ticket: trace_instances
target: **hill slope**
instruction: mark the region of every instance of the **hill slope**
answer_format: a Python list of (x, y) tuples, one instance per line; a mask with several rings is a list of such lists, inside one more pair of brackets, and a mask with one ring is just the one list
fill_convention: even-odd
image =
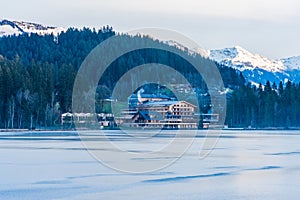
[(52, 34), (56, 36), (60, 33), (64, 31), (66, 31), (66, 29), (59, 27), (55, 27), (45, 26), (40, 24), (28, 22), (23, 22), (6, 20), (4, 19), (5, 20), (0, 20), (0, 37), (14, 35), (20, 35), (26, 33), (28, 34), (35, 33), (39, 35), (41, 35)]

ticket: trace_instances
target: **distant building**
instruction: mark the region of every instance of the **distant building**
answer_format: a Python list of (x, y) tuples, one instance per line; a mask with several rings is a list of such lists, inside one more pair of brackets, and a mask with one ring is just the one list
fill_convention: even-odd
[[(141, 95), (137, 94), (136, 99), (138, 103), (132, 104), (129, 100), (129, 109), (123, 110), (122, 112), (122, 116), (116, 119), (118, 125), (129, 127), (157, 128), (174, 129), (182, 129), (180, 128), (189, 129), (193, 129), (198, 128), (198, 117), (194, 114), (196, 106), (192, 104), (185, 101), (178, 101), (172, 100), (168, 96), (162, 95), (149, 95), (145, 94)], [(130, 99), (134, 99), (131, 95)]]
[(114, 127), (115, 125), (115, 120), (113, 114), (109, 113), (108, 114), (104, 113), (97, 114), (89, 113), (71, 113), (67, 112), (69, 113), (63, 113), (61, 116), (61, 125), (65, 128), (75, 127), (74, 126), (75, 123), (77, 128), (89, 128), (93, 127), (97, 128)]
[(171, 84), (170, 86), (175, 90), (180, 93), (189, 94), (196, 94), (196, 93), (190, 84)]
[(153, 101), (166, 101), (171, 100), (171, 98), (165, 95), (159, 94), (160, 95), (154, 94), (150, 94), (138, 93), (136, 94), (132, 94), (128, 99), (130, 109), (131, 108), (135, 108), (139, 105), (146, 102)]
[(218, 127), (219, 115), (210, 113), (208, 114), (203, 114), (195, 113), (196, 106), (186, 101), (173, 100), (169, 97), (165, 95), (145, 94), (134, 94), (129, 97), (128, 102), (129, 108), (121, 111), (121, 115), (117, 117), (110, 113), (106, 114), (102, 113), (98, 114), (86, 113), (64, 113), (61, 117), (61, 121), (64, 128), (71, 127), (76, 123), (76, 127), (92, 127), (111, 128), (117, 126), (136, 128), (147, 128), (170, 129), (192, 129), (203, 128)]
[[(207, 129), (210, 127), (216, 127), (216, 128), (220, 126), (221, 125), (217, 125), (219, 121), (219, 114), (201, 114), (200, 116), (202, 123), (202, 128)], [(213, 124), (215, 125), (212, 125)]]

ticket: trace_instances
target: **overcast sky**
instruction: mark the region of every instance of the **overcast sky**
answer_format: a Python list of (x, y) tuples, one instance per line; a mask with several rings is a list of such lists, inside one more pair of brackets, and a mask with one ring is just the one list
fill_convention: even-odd
[(84, 26), (95, 27), (100, 27), (104, 25), (111, 25), (117, 31), (127, 31), (138, 28), (153, 27), (164, 28), (177, 31), (189, 37), (198, 43), (202, 47), (208, 49), (212, 49), (236, 46), (241, 46), (249, 51), (258, 53), (273, 58), (280, 58), (300, 55), (300, 0), (202, 0), (94, 0), (28, 0), (24, 1), (16, 0), (0, 0), (0, 17), (13, 20), (19, 20), (42, 23), (41, 24), (68, 27), (80, 27)]

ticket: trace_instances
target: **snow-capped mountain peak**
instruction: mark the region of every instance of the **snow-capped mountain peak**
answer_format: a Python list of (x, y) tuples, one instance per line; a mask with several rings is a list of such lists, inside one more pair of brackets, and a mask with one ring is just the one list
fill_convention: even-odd
[(256, 68), (260, 68), (271, 72), (280, 72), (284, 70), (286, 70), (286, 68), (282, 62), (277, 60), (273, 60), (258, 54), (254, 54), (238, 46), (234, 46), (236, 47), (215, 50), (211, 50), (210, 53), (210, 58), (215, 61), (221, 64), (235, 68), (239, 70), (240, 71), (248, 70), (252, 70)]
[(300, 70), (300, 56), (295, 56), (293, 57), (281, 59), (281, 62), (286, 66), (288, 70)]
[(11, 21), (9, 20), (3, 19), (1, 20), (0, 21), (0, 37), (5, 36), (15, 35), (17, 36), (21, 34), (27, 33), (28, 34), (35, 33), (41, 35), (43, 35), (52, 34), (56, 36), (62, 32), (67, 30), (66, 29), (59, 27), (55, 27), (45, 26), (40, 24), (28, 22)]
[(13, 22), (6, 20), (1, 20), (0, 23), (0, 37), (2, 36), (15, 35), (19, 35), (25, 32), (15, 24)]
[(213, 50), (211, 50), (209, 54), (209, 58), (218, 63), (225, 66), (230, 67), (242, 72), (245, 78), (250, 82), (255, 84), (262, 83), (264, 84), (267, 80), (278, 83), (281, 81), (285, 82), (289, 80), (297, 82), (300, 82), (300, 56), (296, 57), (287, 58), (279, 60), (274, 60), (258, 54), (250, 52), (239, 46), (234, 46), (236, 47)]
[[(260, 83), (265, 84), (267, 80), (278, 83), (281, 81), (286, 82), (289, 80), (295, 82), (300, 82), (300, 56), (291, 57), (278, 60), (270, 59), (259, 54), (250, 52), (240, 46), (236, 46), (229, 48), (219, 49), (207, 51), (189, 46), (187, 47), (173, 40), (164, 41), (167, 45), (173, 46), (192, 55), (199, 54), (205, 57), (207, 57), (219, 64), (236, 69), (242, 73), (246, 80), (256, 85)], [(0, 19), (0, 37), (14, 35), (30, 34), (35, 33), (41, 35), (45, 35), (52, 34), (56, 36), (67, 30), (60, 27), (45, 26), (37, 23), (14, 21), (4, 19)]]

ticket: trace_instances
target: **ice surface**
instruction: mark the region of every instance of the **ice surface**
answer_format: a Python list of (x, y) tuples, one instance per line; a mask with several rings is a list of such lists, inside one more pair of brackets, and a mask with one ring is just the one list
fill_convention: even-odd
[[(300, 136), (299, 131), (224, 131), (212, 153), (204, 159), (199, 159), (199, 152), (205, 138), (203, 135), (198, 136), (189, 150), (174, 164), (162, 170), (144, 174), (128, 174), (118, 172), (106, 167), (92, 157), (84, 148), (76, 132), (50, 132), (0, 133), (0, 199), (78, 199), (152, 199), (215, 199), (297, 199), (300, 194), (299, 190), (300, 182), (300, 148), (299, 144)], [(120, 136), (117, 131), (112, 131), (110, 137), (114, 138), (113, 142), (124, 143), (125, 146), (133, 143), (134, 138)], [(158, 143), (164, 144), (168, 137), (158, 137), (153, 140), (145, 142), (149, 147), (157, 148)], [(150, 162), (146, 159), (141, 159), (140, 162)]]

